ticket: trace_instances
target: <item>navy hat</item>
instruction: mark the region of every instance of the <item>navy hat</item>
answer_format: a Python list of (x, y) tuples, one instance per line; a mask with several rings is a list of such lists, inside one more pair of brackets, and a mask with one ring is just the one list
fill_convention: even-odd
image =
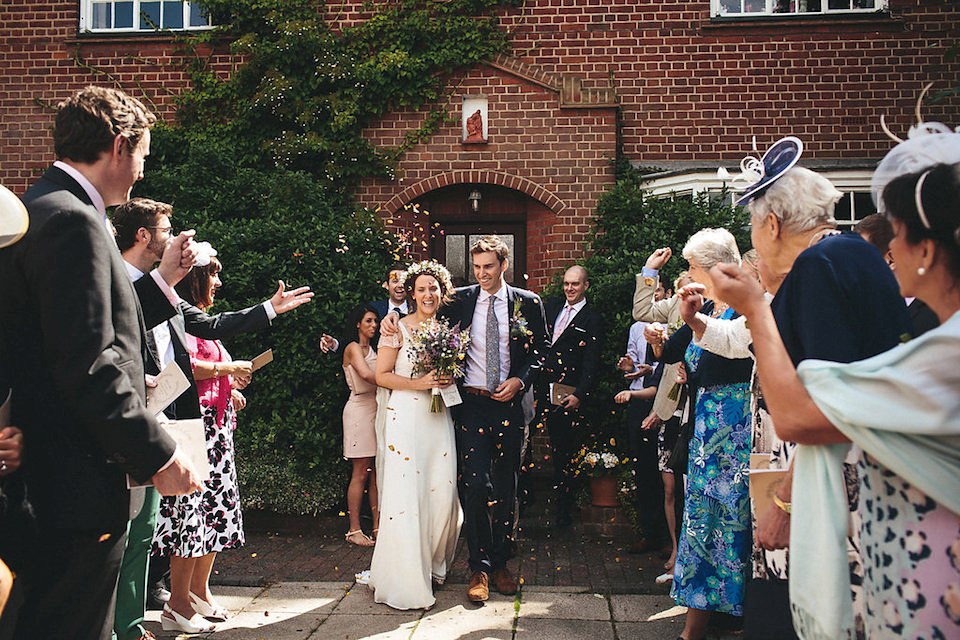
[(748, 187), (734, 205), (738, 206), (744, 206), (763, 195), (768, 188), (778, 179), (796, 164), (802, 154), (803, 144), (798, 138), (790, 136), (781, 139), (772, 145), (761, 159), (763, 174), (759, 181)]

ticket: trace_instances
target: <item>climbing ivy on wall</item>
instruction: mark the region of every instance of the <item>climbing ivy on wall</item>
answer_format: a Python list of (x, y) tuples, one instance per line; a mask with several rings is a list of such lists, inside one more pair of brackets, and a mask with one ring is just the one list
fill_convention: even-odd
[[(339, 335), (345, 317), (356, 304), (386, 296), (379, 285), (389, 264), (406, 259), (408, 242), (385, 229), (377, 213), (360, 209), (350, 196), (351, 188), (366, 177), (389, 177), (402, 149), (427, 138), (444, 122), (444, 92), (448, 75), (507, 49), (506, 36), (498, 30), (494, 0), (400, 1), (364, 5), (365, 20), (346, 25), (344, 8), (308, 0), (201, 0), (219, 26), (209, 32), (180, 35), (176, 41), (193, 82), (177, 98), (176, 119), (155, 128), (145, 180), (137, 185), (136, 194), (172, 203), (177, 228), (197, 228), (198, 238), (211, 241), (221, 252), (224, 283), (214, 311), (240, 309), (269, 297), (279, 278), (292, 285), (309, 284), (318, 294), (311, 303), (275, 320), (271, 330), (229, 339), (227, 347), (237, 358), (248, 358), (271, 346), (276, 356), (247, 389), (248, 408), (240, 414), (236, 437), (242, 498), (247, 506), (283, 512), (312, 513), (332, 507), (342, 500), (346, 467), (342, 459), (341, 413), (346, 394), (339, 355), (320, 355), (316, 344), (321, 331)], [(389, 111), (423, 108), (428, 113), (420, 129), (407, 132), (401, 149), (376, 148), (363, 131)], [(242, 64), (230, 75), (211, 64), (212, 54), (228, 47)]]
[(232, 139), (250, 163), (305, 171), (324, 184), (344, 192), (365, 177), (391, 177), (398, 149), (377, 148), (362, 132), (387, 112), (433, 105), (434, 110), (424, 123), (424, 131), (410, 132), (408, 139), (423, 140), (443, 122), (438, 109), (449, 73), (473, 65), (507, 48), (506, 35), (499, 30), (494, 10), (501, 3), (490, 0), (450, 0), (446, 2), (417, 0), (364, 4), (370, 18), (343, 26), (343, 8), (307, 0), (202, 0), (220, 26), (215, 31), (184, 41), (197, 52), (198, 46), (227, 41), (232, 51), (247, 61), (239, 71), (224, 78), (206, 66), (203, 56), (193, 56), (194, 87), (179, 99), (179, 124), (186, 129), (218, 129), (218, 134)]

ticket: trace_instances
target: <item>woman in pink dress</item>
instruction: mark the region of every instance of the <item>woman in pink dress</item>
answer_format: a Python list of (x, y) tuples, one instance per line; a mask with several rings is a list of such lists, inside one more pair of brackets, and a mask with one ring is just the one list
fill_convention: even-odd
[(374, 546), (374, 541), (363, 532), (360, 523), (360, 512), (364, 491), (369, 481), (368, 495), (374, 521), (373, 532), (375, 537), (379, 527), (378, 493), (375, 475), (373, 471), (376, 452), (375, 420), (377, 411), (375, 370), (377, 353), (373, 343), (378, 324), (377, 314), (372, 306), (366, 304), (356, 307), (349, 317), (345, 327), (343, 364), (344, 376), (351, 393), (343, 411), (344, 457), (352, 461), (352, 472), (347, 494), (349, 525), (345, 540), (359, 546)]

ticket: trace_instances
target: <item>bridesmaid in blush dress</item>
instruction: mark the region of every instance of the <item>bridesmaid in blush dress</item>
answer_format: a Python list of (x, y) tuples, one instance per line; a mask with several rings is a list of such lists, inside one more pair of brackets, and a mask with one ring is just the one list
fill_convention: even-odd
[(372, 472), (376, 453), (375, 421), (377, 410), (375, 369), (377, 354), (373, 343), (378, 324), (376, 311), (368, 303), (355, 308), (349, 317), (344, 330), (344, 344), (343, 366), (345, 381), (352, 392), (343, 410), (343, 435), (344, 457), (352, 461), (352, 472), (347, 494), (349, 529), (345, 537), (348, 542), (361, 546), (374, 546), (374, 541), (363, 533), (360, 523), (360, 512), (364, 491), (369, 480), (368, 496), (374, 520), (373, 531), (375, 537), (379, 527), (378, 495), (376, 477)]

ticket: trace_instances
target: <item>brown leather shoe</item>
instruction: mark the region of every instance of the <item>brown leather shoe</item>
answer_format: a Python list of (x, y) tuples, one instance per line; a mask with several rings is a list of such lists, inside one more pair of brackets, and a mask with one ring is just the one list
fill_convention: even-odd
[(497, 591), (504, 595), (514, 595), (517, 591), (517, 584), (507, 567), (492, 570), (492, 580)]
[(482, 571), (474, 571), (471, 577), (467, 593), (468, 599), (474, 602), (482, 602), (487, 600), (489, 596), (488, 575)]

